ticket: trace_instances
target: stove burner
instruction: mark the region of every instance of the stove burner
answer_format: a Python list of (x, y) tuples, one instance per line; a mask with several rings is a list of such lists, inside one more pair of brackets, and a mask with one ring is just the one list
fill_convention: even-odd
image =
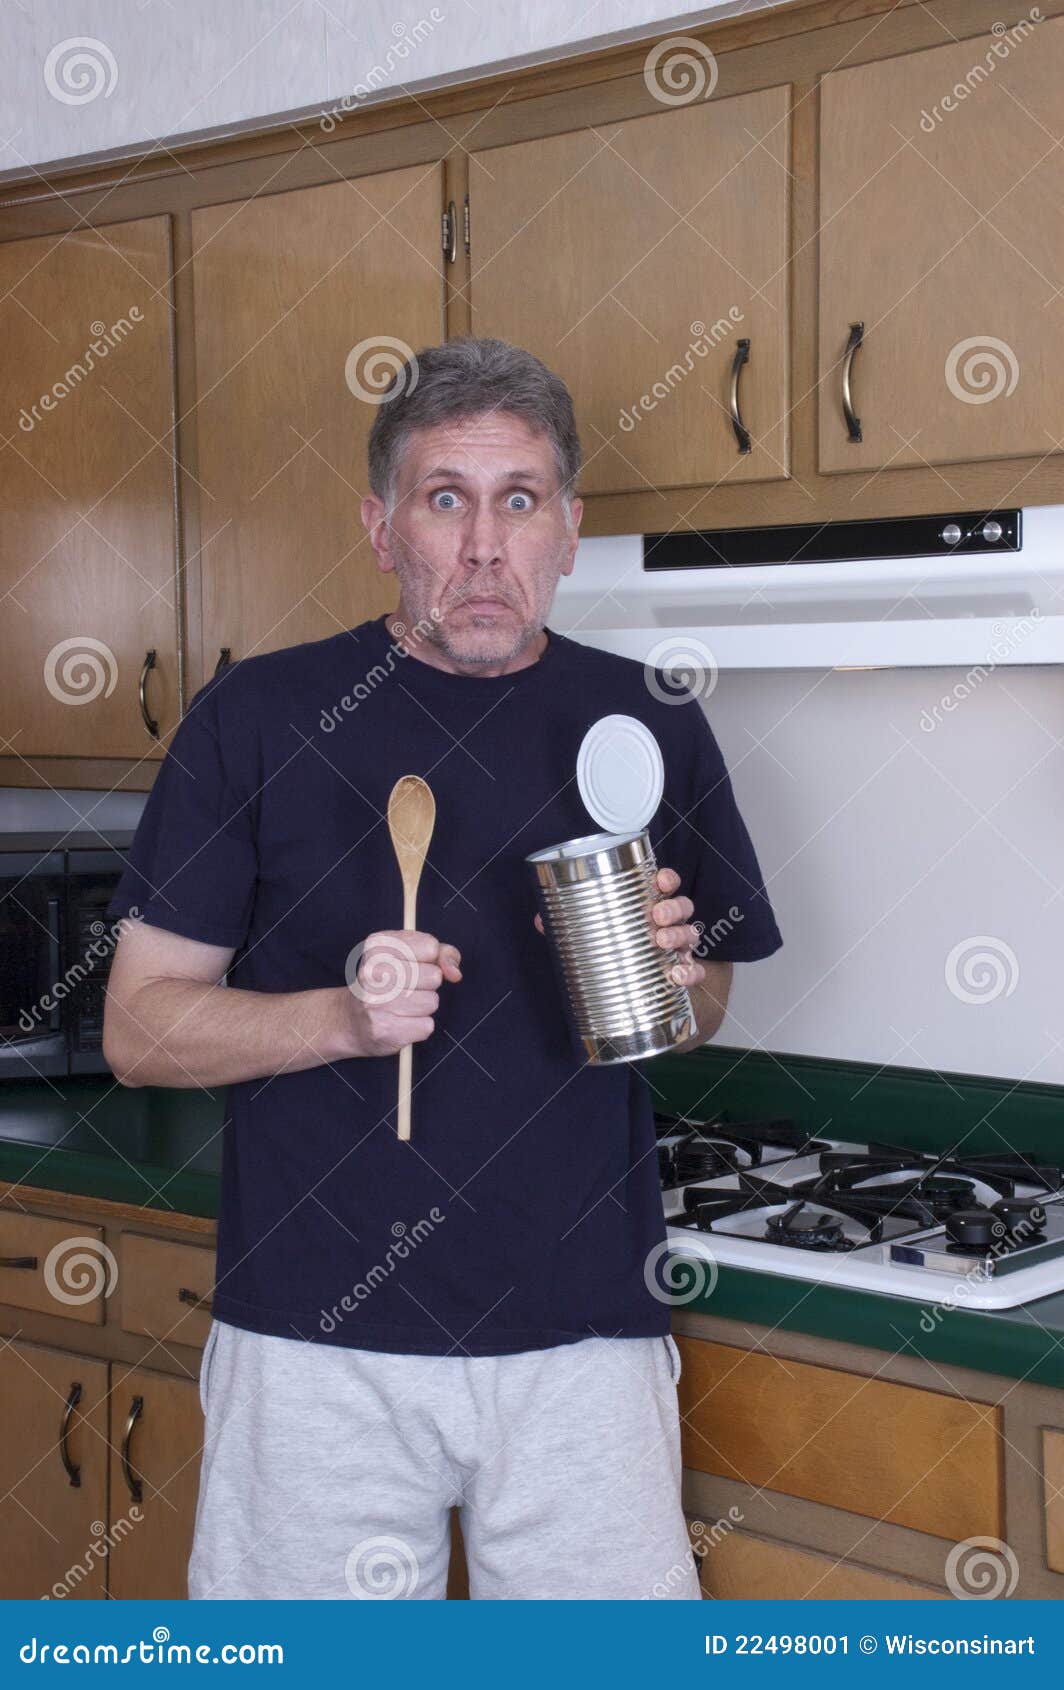
[(846, 1238), (842, 1217), (823, 1213), (818, 1216), (804, 1204), (795, 1204), (781, 1215), (769, 1216), (766, 1223), (766, 1239), (777, 1244), (809, 1250), (826, 1251), (848, 1250), (854, 1247), (852, 1241)]
[(676, 1182), (681, 1184), (724, 1177), (737, 1171), (741, 1165), (737, 1154), (729, 1154), (727, 1146), (716, 1146), (690, 1147), (682, 1145), (675, 1147), (673, 1154), (673, 1176)]

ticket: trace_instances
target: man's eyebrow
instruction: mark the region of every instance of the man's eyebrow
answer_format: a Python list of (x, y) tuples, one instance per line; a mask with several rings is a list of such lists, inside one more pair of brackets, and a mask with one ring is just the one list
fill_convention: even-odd
[[(425, 481), (442, 477), (454, 480), (468, 479), (467, 472), (456, 467), (442, 466), (435, 466), (422, 474), (421, 480)], [(518, 480), (530, 481), (534, 480), (545, 481), (542, 471), (532, 468), (514, 468), (506, 471), (498, 478), (505, 481)]]

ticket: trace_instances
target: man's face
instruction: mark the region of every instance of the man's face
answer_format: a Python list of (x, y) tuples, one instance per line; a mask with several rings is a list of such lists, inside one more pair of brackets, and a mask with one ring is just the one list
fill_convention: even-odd
[(549, 438), (532, 431), (522, 418), (499, 411), (419, 430), (411, 436), (400, 466), (394, 511), (388, 522), (381, 501), (367, 497), (361, 509), (382, 569), (398, 573), (404, 610), (411, 624), (433, 622), (432, 642), (450, 662), (465, 668), (504, 664), (522, 653), (544, 629), (559, 577), (572, 571), (582, 505), (576, 499), (568, 516), (560, 495), (557, 464)]

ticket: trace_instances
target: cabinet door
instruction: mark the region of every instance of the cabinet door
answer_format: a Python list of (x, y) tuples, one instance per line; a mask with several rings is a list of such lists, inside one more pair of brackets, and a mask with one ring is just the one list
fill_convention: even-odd
[[(155, 218), (0, 244), (0, 411), (4, 415), (3, 499), (0, 503), (0, 626), (5, 754), (155, 757), (178, 716), (177, 631), (169, 219)], [(147, 712), (158, 724), (159, 740), (145, 727), (137, 694), (148, 651), (156, 658), (146, 682)]]
[[(526, 346), (563, 377), (572, 391), (586, 463), (581, 485), (587, 494), (787, 477), (787, 423), (790, 88), (781, 87), (475, 153), (471, 161), (471, 293), (474, 331)], [(743, 453), (730, 417), (732, 374), (746, 340), (749, 356), (739, 372), (739, 408), (752, 448)]]
[[(991, 34), (829, 74), (821, 83), (820, 394), (820, 467), (828, 472), (1052, 453), (1064, 449), (1060, 403), (1061, 347), (1064, 319), (1064, 198), (1060, 195), (1059, 121), (1064, 62), (1064, 18)], [(860, 420), (862, 440), (850, 441), (842, 404), (842, 376), (851, 323), (864, 323), (864, 344), (853, 359), (853, 408)]]
[(360, 517), (359, 503), (368, 491), (366, 445), (383, 381), (404, 353), (444, 339), (441, 255), (442, 165), (412, 168), (200, 210), (193, 214), (198, 464), (203, 611), (202, 674), (210, 675), (224, 646), (235, 658), (329, 635), (395, 607), (395, 580), (380, 575)]
[(192, 1543), (204, 1422), (196, 1383), (140, 1369), (125, 1370), (115, 1364), (112, 1369), (110, 1436), (111, 1445), (110, 1500), (112, 1521), (127, 1515), (134, 1504), (142, 1517), (134, 1533), (111, 1547), (108, 1596), (123, 1599), (187, 1599), (187, 1566)]
[(104, 1598), (107, 1519), (107, 1368), (104, 1362), (13, 1340), (0, 1353), (0, 1531), (5, 1550), (0, 1560), (0, 1599)]

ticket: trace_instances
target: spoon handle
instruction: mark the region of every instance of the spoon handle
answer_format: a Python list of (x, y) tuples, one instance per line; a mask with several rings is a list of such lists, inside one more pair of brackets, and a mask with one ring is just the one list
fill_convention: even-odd
[[(412, 1044), (400, 1047), (399, 1056), (397, 1118), (397, 1136), (400, 1141), (409, 1141), (411, 1134), (412, 1063), (413, 1049)], [(416, 927), (416, 909), (417, 893), (416, 886), (404, 885), (404, 899), (403, 926), (406, 931), (414, 931)]]
[(413, 1046), (407, 1045), (400, 1048), (399, 1055), (398, 1105), (397, 1116), (397, 1136), (400, 1141), (409, 1141), (411, 1134), (411, 1112), (412, 1064)]

